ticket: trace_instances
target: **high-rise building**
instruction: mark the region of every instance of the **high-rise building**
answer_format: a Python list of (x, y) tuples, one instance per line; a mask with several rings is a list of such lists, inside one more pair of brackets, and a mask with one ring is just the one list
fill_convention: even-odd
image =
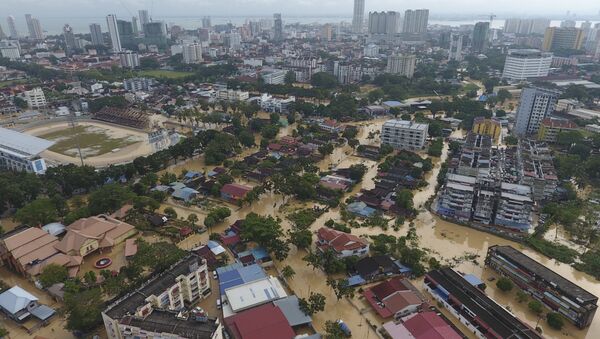
[(540, 18), (538, 19), (532, 19), (531, 31), (529, 32), (532, 34), (539, 34), (543, 35), (544, 34), (546, 29), (549, 27), (551, 22), (550, 19)]
[(518, 50), (509, 50), (508, 54), (506, 58), (502, 78), (518, 80), (524, 80), (530, 78), (544, 77), (548, 75), (552, 63), (553, 53), (546, 53), (533, 49), (520, 49)]
[(165, 46), (167, 42), (167, 28), (165, 23), (160, 21), (155, 21), (148, 23), (144, 26), (145, 40), (146, 44), (154, 44), (160, 46)]
[(10, 38), (13, 39), (18, 39), (18, 32), (16, 28), (15, 19), (12, 15), (10, 15), (7, 17), (7, 21), (9, 30)]
[(131, 22), (123, 20), (117, 20), (117, 28), (119, 36), (120, 41), (122, 45), (126, 46), (126, 48), (134, 43), (135, 34), (134, 33), (133, 26)]
[(550, 23), (549, 19), (540, 18), (536, 19), (528, 19), (510, 18), (505, 20), (504, 31), (505, 33), (509, 33), (526, 35), (533, 34), (544, 34), (545, 30), (549, 27)]
[(449, 61), (462, 61), (463, 58), (462, 53), (463, 39), (463, 35), (458, 33), (452, 33), (450, 39), (449, 57), (448, 58)]
[(195, 43), (191, 44), (187, 44), (183, 45), (182, 53), (183, 55), (183, 62), (187, 64), (197, 63), (202, 61), (203, 60), (202, 55), (202, 48), (201, 44)]
[(400, 12), (388, 11), (390, 12), (369, 12), (369, 34), (374, 35), (393, 35), (399, 33), (400, 23)]
[(474, 28), (472, 42), (472, 50), (476, 52), (482, 53), (487, 49), (489, 42), (489, 29), (490, 25), (489, 22), (477, 22)]
[(210, 16), (206, 16), (202, 18), (202, 28), (211, 28), (211, 18)]
[(548, 27), (545, 32), (542, 48), (545, 51), (554, 51), (562, 49), (581, 49), (583, 44), (584, 39), (584, 35), (582, 30), (577, 28), (571, 27), (564, 28), (552, 27)]
[(227, 44), (226, 45), (232, 50), (237, 50), (241, 48), (241, 36), (239, 32), (233, 31), (226, 36), (227, 40)]
[(281, 14), (277, 13), (275, 14), (274, 15), (274, 22), (273, 31), (274, 35), (273, 36), (275, 42), (279, 42), (283, 41), (283, 25), (281, 17)]
[(142, 31), (145, 25), (151, 22), (150, 17), (147, 10), (140, 10), (138, 11), (138, 15)]
[(352, 32), (355, 33), (361, 33), (362, 31), (363, 26), (364, 22), (365, 0), (354, 0), (353, 18), (352, 25)]
[(521, 95), (519, 105), (516, 115), (515, 134), (521, 136), (532, 135), (538, 132), (539, 127), (543, 119), (547, 117), (554, 111), (558, 97), (558, 93), (551, 90), (539, 88), (523, 88)]
[(33, 18), (31, 14), (25, 14), (25, 17), (29, 35), (28, 34), (29, 38), (34, 39), (35, 34), (33, 26)]
[(107, 16), (107, 24), (111, 42), (112, 50), (114, 53), (118, 53), (122, 51), (121, 41), (120, 40), (117, 22), (117, 19), (115, 15), (112, 14)]
[(95, 46), (104, 45), (104, 39), (100, 24), (93, 23), (88, 27), (90, 27), (91, 43)]
[(416, 62), (416, 55), (392, 55), (388, 57), (386, 71), (387, 73), (396, 74), (404, 76), (408, 78), (412, 78), (414, 74)]
[(332, 40), (333, 32), (332, 25), (330, 24), (326, 24), (322, 27), (321, 32), (321, 34), (320, 35), (322, 40), (326, 41), (330, 41)]
[(8, 38), (7, 37), (7, 36), (2, 28), (1, 24), (0, 27), (0, 40)]
[(137, 36), (139, 35), (139, 27), (138, 18), (134, 16), (132, 18), (132, 26), (134, 35)]
[(29, 33), (29, 38), (35, 40), (41, 40), (44, 38), (43, 35), (43, 31), (41, 27), (41, 25), (38, 19), (32, 17), (31, 14), (26, 14), (25, 16), (28, 29)]
[(139, 58), (139, 54), (137, 52), (129, 51), (123, 51), (119, 53), (119, 55), (121, 67), (125, 68), (129, 68), (131, 69), (136, 68), (140, 66)]
[(427, 30), (429, 11), (428, 9), (420, 9), (416, 10), (406, 10), (405, 13), (402, 33), (414, 33), (419, 34), (426, 33)]
[(575, 28), (576, 24), (576, 21), (572, 20), (563, 20), (562, 22), (561, 20), (560, 27), (563, 28)]
[(67, 53), (69, 54), (73, 52), (75, 48), (76, 50), (75, 38), (74, 34), (73, 29), (69, 24), (65, 24), (63, 28), (63, 34), (65, 42), (66, 50)]

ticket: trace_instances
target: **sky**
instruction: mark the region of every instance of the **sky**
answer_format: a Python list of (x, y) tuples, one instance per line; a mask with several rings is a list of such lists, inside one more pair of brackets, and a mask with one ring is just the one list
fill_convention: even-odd
[[(353, 0), (0, 0), (0, 16), (11, 15), (22, 18), (25, 13), (30, 13), (35, 17), (97, 17), (112, 13), (123, 16), (131, 16), (137, 13), (137, 9), (148, 9), (154, 18), (178, 16), (201, 16), (205, 15), (224, 16), (265, 16), (277, 12), (290, 16), (312, 16), (331, 15), (348, 16), (352, 14)], [(552, 15), (556, 18), (562, 17), (569, 11), (579, 17), (595, 18), (600, 14), (600, 0), (577, 0), (573, 1), (557, 0), (498, 0), (492, 1), (470, 0), (421, 0), (417, 1), (397, 0), (366, 0), (366, 12), (376, 10), (390, 10), (403, 11), (410, 8), (429, 8), (431, 17), (456, 16), (482, 16), (493, 12), (498, 15), (531, 16)]]

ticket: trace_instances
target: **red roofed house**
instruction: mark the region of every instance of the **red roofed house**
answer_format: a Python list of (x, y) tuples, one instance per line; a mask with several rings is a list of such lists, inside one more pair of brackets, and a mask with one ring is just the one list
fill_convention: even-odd
[(383, 330), (390, 338), (397, 339), (403, 338), (426, 339), (460, 339), (464, 337), (442, 318), (432, 311), (429, 311), (408, 316), (402, 319), (402, 322), (396, 323), (393, 321), (388, 322), (383, 325)]
[(238, 184), (232, 183), (234, 184), (228, 184), (224, 185), (221, 189), (221, 198), (228, 201), (233, 202), (239, 201), (244, 198), (246, 194), (252, 190), (250, 187)]
[(281, 309), (273, 304), (269, 303), (264, 305), (252, 308), (224, 319), (226, 329), (232, 338), (237, 339), (262, 339), (266, 338), (289, 339), (294, 338), (296, 335)]
[(342, 258), (352, 256), (357, 256), (362, 257), (368, 254), (369, 250), (369, 244), (367, 240), (358, 237), (354, 235), (335, 230), (327, 227), (323, 227), (318, 230), (317, 235), (318, 237), (317, 246), (320, 251), (324, 252), (330, 249), (333, 250), (338, 258)]
[(364, 291), (363, 295), (375, 311), (383, 318), (393, 317), (397, 319), (419, 311), (425, 302), (416, 292), (416, 289), (408, 280), (397, 277), (387, 281), (385, 281)]

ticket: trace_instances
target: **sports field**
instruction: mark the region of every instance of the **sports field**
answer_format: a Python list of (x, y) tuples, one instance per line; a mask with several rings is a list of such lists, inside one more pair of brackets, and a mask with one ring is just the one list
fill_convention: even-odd
[(158, 78), (177, 79), (183, 78), (187, 76), (194, 74), (190, 72), (175, 71), (163, 70), (144, 70), (139, 72), (139, 75), (142, 76)]

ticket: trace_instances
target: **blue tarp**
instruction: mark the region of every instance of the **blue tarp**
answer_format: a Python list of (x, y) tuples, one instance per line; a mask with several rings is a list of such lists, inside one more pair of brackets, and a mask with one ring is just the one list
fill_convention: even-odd
[(359, 275), (355, 275), (353, 276), (352, 276), (347, 279), (349, 286), (357, 286), (362, 285), (366, 283), (366, 280)]
[(466, 274), (462, 277), (466, 280), (472, 285), (476, 287), (484, 283), (483, 282), (483, 281), (479, 279), (479, 278), (472, 274)]

